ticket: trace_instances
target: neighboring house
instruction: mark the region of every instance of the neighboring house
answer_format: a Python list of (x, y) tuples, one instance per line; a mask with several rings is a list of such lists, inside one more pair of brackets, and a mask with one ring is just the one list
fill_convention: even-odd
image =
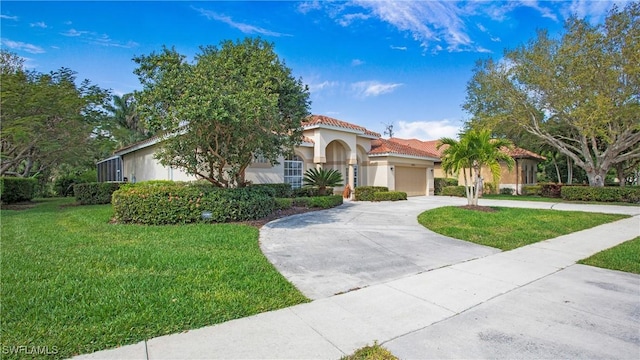
[[(386, 186), (391, 190), (406, 192), (409, 196), (424, 195), (433, 195), (434, 163), (440, 159), (433, 153), (381, 138), (379, 134), (357, 125), (320, 115), (312, 115), (303, 124), (303, 141), (295, 150), (291, 157), (278, 159), (280, 164), (273, 166), (258, 156), (246, 171), (246, 179), (254, 183), (290, 183), (294, 189), (302, 186), (302, 176), (308, 168), (319, 167), (338, 170), (352, 189), (357, 186)], [(113, 156), (98, 163), (98, 177), (100, 181), (122, 181), (126, 178), (132, 182), (155, 180), (191, 181), (198, 179), (178, 169), (162, 166), (153, 156), (161, 141), (160, 137), (154, 137), (117, 150)], [(341, 193), (344, 186), (333, 190)]]
[[(515, 160), (515, 165), (510, 172), (505, 163), (501, 163), (501, 177), (497, 189), (510, 188), (515, 190), (517, 194), (521, 194), (523, 186), (536, 184), (537, 164), (546, 158), (526, 149), (515, 147), (512, 149), (502, 149), (506, 152)], [(435, 154), (438, 158), (434, 165), (434, 171), (435, 177), (451, 177), (451, 174), (445, 174), (439, 159), (447, 145), (437, 149), (440, 140), (424, 141), (413, 139), (409, 139), (391, 138), (390, 141), (417, 149)], [(483, 166), (481, 173), (485, 179), (490, 179), (490, 170)], [(464, 184), (464, 179), (461, 173), (457, 177), (460, 184)], [(468, 179), (470, 185), (472, 182), (470, 176)]]

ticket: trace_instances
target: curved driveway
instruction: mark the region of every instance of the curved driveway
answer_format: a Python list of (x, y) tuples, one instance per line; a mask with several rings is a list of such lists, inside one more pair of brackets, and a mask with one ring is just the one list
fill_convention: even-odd
[[(419, 224), (416, 218), (421, 212), (441, 206), (466, 204), (466, 198), (433, 197), (411, 197), (408, 201), (388, 202), (348, 202), (337, 208), (291, 216), (267, 224), (260, 230), (260, 243), (263, 252), (282, 274), (310, 299), (317, 299), (384, 282), (500, 252), (501, 250), (454, 239), (434, 233)], [(608, 206), (538, 202), (493, 200), (480, 199), (480, 205), (502, 206), (625, 213), (632, 215), (640, 214), (640, 208), (631, 206)]]
[(337, 208), (291, 216), (267, 224), (260, 230), (260, 243), (263, 252), (282, 274), (309, 298), (317, 299), (441, 267), (492, 254), (500, 250), (439, 235), (418, 224), (417, 217), (421, 212), (440, 206), (466, 203), (465, 199), (442, 197), (414, 197), (407, 201), (391, 202), (348, 202)]

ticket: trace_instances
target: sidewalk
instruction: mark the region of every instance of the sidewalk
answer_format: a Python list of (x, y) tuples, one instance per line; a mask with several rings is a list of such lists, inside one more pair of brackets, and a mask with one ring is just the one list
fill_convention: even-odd
[[(630, 218), (515, 249), (452, 265), (296, 306), (178, 334), (167, 335), (136, 344), (76, 357), (85, 359), (337, 359), (377, 340), (401, 358), (485, 358), (508, 357), (529, 358), (552, 357), (577, 358), (638, 358), (640, 354), (640, 276), (603, 270), (574, 264), (579, 260), (640, 235), (640, 214)], [(638, 207), (619, 207), (627, 213), (638, 213)], [(613, 208), (605, 207), (597, 212), (608, 212)], [(551, 204), (533, 203), (535, 207)], [(481, 201), (484, 206), (491, 201)]]

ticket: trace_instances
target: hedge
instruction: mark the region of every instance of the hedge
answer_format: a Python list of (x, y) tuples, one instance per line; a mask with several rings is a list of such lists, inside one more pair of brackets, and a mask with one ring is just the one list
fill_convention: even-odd
[(542, 192), (542, 186), (540, 185), (526, 185), (522, 187), (522, 195), (533, 196), (540, 196)]
[(121, 187), (125, 183), (113, 182), (93, 182), (95, 183), (74, 184), (73, 189), (74, 195), (77, 202), (82, 205), (106, 204), (111, 203), (112, 194)]
[(36, 194), (38, 183), (37, 179), (33, 178), (7, 177), (0, 177), (0, 200), (4, 203), (13, 203), (32, 200)]
[(180, 184), (172, 185), (138, 186), (126, 187), (113, 193), (113, 204), (116, 221), (124, 223), (134, 223), (151, 225), (178, 224), (201, 222), (223, 222), (252, 220), (262, 218), (271, 214), (276, 207), (275, 198), (266, 195), (264, 191), (256, 191), (250, 188), (228, 189)]
[(405, 192), (391, 191), (389, 192), (377, 192), (373, 193), (374, 201), (390, 201), (407, 200), (407, 193)]
[(295, 198), (304, 197), (308, 197), (329, 196), (333, 196), (334, 188), (332, 187), (327, 187), (324, 195), (319, 194), (319, 187), (305, 186), (300, 188), (292, 190), (291, 197)]
[(450, 178), (434, 178), (434, 192), (436, 195), (440, 195), (444, 187), (449, 186), (457, 186), (458, 184), (458, 179)]
[(332, 208), (343, 204), (343, 197), (340, 195), (331, 195), (329, 196), (305, 197), (299, 197), (293, 199), (293, 206), (296, 206), (312, 208), (317, 207), (325, 209)]
[(354, 194), (354, 199), (357, 201), (374, 201), (374, 194), (377, 192), (387, 192), (389, 191), (388, 187), (376, 186), (359, 186), (355, 187)]
[(541, 188), (540, 189), (540, 196), (544, 197), (553, 198), (560, 198), (561, 196), (561, 189), (563, 186), (562, 184), (550, 183), (541, 183), (543, 184), (539, 184)]
[(562, 186), (561, 192), (562, 199), (572, 201), (587, 201), (610, 202), (617, 202), (640, 203), (640, 187), (636, 186), (618, 187), (600, 187), (578, 186)]
[(262, 189), (268, 189), (273, 192), (273, 196), (277, 198), (286, 198), (291, 197), (292, 191), (291, 184), (285, 183), (268, 183), (264, 184), (255, 184), (250, 186), (251, 188)]
[(446, 196), (466, 197), (466, 193), (465, 186), (447, 186), (443, 188), (441, 195)]

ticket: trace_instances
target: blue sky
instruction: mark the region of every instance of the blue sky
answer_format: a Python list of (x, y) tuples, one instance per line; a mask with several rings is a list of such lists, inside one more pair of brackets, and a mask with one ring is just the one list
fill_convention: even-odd
[(257, 36), (274, 43), (276, 52), (297, 77), (301, 77), (311, 90), (312, 113), (325, 115), (364, 126), (383, 134), (385, 124), (394, 124), (394, 136), (427, 140), (456, 135), (467, 115), (461, 108), (476, 59), (490, 58), (501, 59), (504, 49), (512, 49), (534, 37), (537, 29), (547, 29), (553, 36), (562, 31), (563, 22), (572, 14), (586, 18), (593, 23), (601, 22), (614, 1), (570, 1), (418, 1), (351, 1), (345, 2), (303, 1), (204, 1), (186, 2), (152, 1), (60, 2), (2, 1), (0, 9), (1, 46), (25, 58), (27, 67), (44, 73), (65, 67), (75, 70), (80, 78), (121, 94), (140, 89), (132, 57), (158, 51), (165, 44), (192, 59), (202, 45), (217, 45), (223, 40)]

